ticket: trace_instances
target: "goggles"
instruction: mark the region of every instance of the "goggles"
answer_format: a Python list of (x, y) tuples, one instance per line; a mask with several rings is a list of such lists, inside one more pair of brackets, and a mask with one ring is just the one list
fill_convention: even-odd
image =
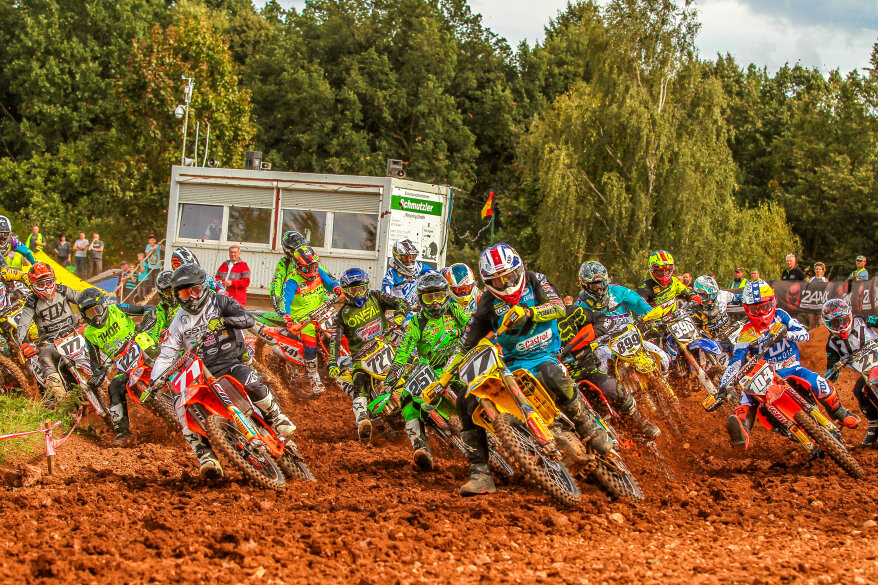
[(48, 276), (31, 282), (31, 285), (34, 290), (43, 291), (48, 291), (52, 289), (55, 285), (55, 277)]
[(205, 291), (205, 287), (202, 285), (197, 285), (179, 290), (175, 293), (180, 299), (184, 301), (189, 300), (197, 301), (201, 298)]
[(753, 317), (763, 316), (771, 313), (776, 308), (776, 299), (770, 299), (754, 305), (744, 305), (744, 310), (747, 315)]
[(11, 235), (11, 232), (0, 232), (0, 245), (4, 245), (8, 243)]
[(356, 298), (360, 297), (365, 296), (368, 291), (368, 285), (363, 284), (357, 285), (350, 286), (344, 289), (345, 295)]
[(436, 291), (424, 293), (419, 297), (422, 303), (427, 305), (438, 304), (444, 302), (447, 298), (447, 292), (443, 290), (439, 290), (441, 291)]
[(594, 293), (601, 294), (606, 290), (607, 286), (606, 282), (602, 280), (586, 283), (584, 288), (589, 292)]
[(102, 305), (96, 305), (91, 307), (90, 307), (83, 312), (84, 317), (88, 319), (94, 319), (104, 314), (104, 309)]
[(299, 271), (304, 274), (317, 274), (319, 269), (319, 264), (315, 262), (315, 263), (308, 264), (304, 266), (298, 266)]
[(402, 263), (407, 266), (412, 265), (416, 262), (417, 254), (407, 254), (405, 255), (401, 255), (399, 258)]
[(652, 272), (655, 276), (660, 277), (668, 277), (673, 274), (674, 268), (672, 267), (659, 267), (657, 268), (652, 268)]
[(852, 321), (851, 315), (846, 315), (833, 318), (827, 324), (827, 328), (834, 332), (839, 332), (847, 330), (850, 326)]
[(464, 297), (469, 295), (472, 291), (475, 285), (473, 284), (469, 284), (467, 285), (463, 285), (450, 287), (450, 291), (455, 295), (459, 297)]
[(716, 302), (717, 298), (717, 294), (704, 294), (706, 295), (702, 295), (702, 304), (707, 306), (711, 306), (712, 305)]
[(502, 290), (517, 284), (520, 274), (516, 271), (512, 271), (501, 276), (496, 276), (492, 278), (488, 279), (487, 283), (495, 289), (498, 290)]

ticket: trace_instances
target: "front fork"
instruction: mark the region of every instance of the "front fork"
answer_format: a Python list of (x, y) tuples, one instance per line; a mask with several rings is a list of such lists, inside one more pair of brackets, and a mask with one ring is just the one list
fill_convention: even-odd
[(700, 364), (695, 358), (687, 346), (679, 345), (679, 349), (683, 353), (690, 365), (694, 370), (700, 382), (710, 396), (715, 395), (718, 391), (716, 387), (708, 377), (706, 373)]

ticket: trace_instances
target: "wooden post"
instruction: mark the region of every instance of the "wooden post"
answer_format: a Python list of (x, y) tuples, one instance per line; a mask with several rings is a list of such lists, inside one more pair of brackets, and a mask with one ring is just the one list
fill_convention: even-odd
[[(55, 454), (53, 440), (51, 430), (46, 433), (45, 439), (46, 441), (47, 465), (47, 472), (50, 477), (55, 474)], [(47, 418), (44, 423), (47, 429), (52, 429), (51, 428), (51, 420)]]

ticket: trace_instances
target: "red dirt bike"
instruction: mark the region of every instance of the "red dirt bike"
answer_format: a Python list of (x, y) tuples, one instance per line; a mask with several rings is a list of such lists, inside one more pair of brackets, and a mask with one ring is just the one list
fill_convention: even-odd
[(290, 321), (281, 326), (275, 326), (261, 313), (252, 313), (256, 319), (254, 329), (257, 336), (270, 346), (276, 348), (275, 353), (280, 355), (293, 365), (304, 367), (304, 348), (301, 337), (301, 330), (309, 324), (314, 322), (317, 332), (318, 354), (323, 356), (324, 360), (328, 354), (327, 341), (335, 330), (326, 326), (340, 309), (342, 302), (341, 298), (327, 301), (310, 313), (306, 319), (296, 322)]
[[(726, 388), (736, 384), (757, 404), (757, 418), (767, 430), (774, 431), (801, 445), (814, 457), (821, 457), (827, 454), (848, 474), (858, 480), (864, 476), (864, 471), (843, 445), (840, 431), (819, 409), (811, 391), (805, 388), (799, 390), (777, 374), (773, 365), (763, 359), (768, 349), (787, 334), (787, 327), (780, 323), (776, 323), (769, 328), (768, 337), (763, 349), (744, 363), (736, 375), (726, 384)], [(702, 404), (711, 413), (723, 402), (724, 389), (717, 395), (708, 396)]]
[(295, 444), (290, 440), (279, 437), (267, 423), (252, 402), (242, 384), (230, 374), (217, 378), (210, 374), (198, 354), (205, 339), (204, 334), (191, 349), (186, 350), (148, 390), (149, 395), (162, 384), (169, 383), (182, 402), (186, 424), (189, 429), (207, 438), (212, 446), (254, 483), (268, 489), (282, 491), (287, 483), (285, 477), (310, 481), (315, 479)]

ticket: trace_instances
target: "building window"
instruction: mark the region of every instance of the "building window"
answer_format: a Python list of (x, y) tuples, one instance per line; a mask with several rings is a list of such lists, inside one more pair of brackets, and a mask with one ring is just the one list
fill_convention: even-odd
[(304, 236), (308, 244), (313, 247), (325, 247), (325, 234), (327, 217), (327, 213), (323, 211), (318, 211), (291, 209), (284, 209), (283, 216), (282, 232), (293, 230), (299, 232)]
[(211, 241), (219, 241), (222, 230), (223, 206), (192, 204), (182, 204), (181, 209), (178, 236), (187, 239)]
[(228, 229), (226, 240), (230, 242), (269, 244), (272, 218), (272, 210), (266, 208), (244, 207), (230, 206), (229, 211)]
[(378, 215), (365, 213), (343, 213), (335, 212), (334, 217), (332, 235), (332, 248), (354, 250), (375, 251), (377, 244), (377, 227)]

